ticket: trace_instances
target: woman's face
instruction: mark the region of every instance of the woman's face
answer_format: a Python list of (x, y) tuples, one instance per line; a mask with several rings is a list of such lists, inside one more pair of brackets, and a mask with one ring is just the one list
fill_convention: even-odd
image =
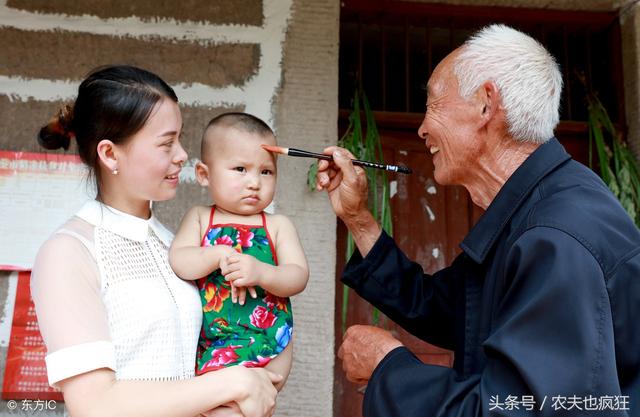
[(143, 128), (139, 131), (124, 144), (115, 146), (119, 149), (118, 156), (118, 173), (116, 186), (120, 188), (114, 191), (130, 201), (162, 201), (174, 198), (178, 184), (178, 177), (187, 155), (180, 143), (182, 120), (180, 110), (177, 104), (170, 99), (165, 98), (157, 103)]

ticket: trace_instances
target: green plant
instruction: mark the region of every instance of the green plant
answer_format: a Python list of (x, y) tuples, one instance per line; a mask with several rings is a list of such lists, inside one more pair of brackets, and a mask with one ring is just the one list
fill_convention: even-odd
[(592, 151), (594, 142), (597, 153), (601, 178), (619, 200), (636, 225), (640, 226), (640, 171), (637, 161), (622, 139), (622, 135), (617, 131), (606, 110), (594, 92), (589, 92), (587, 96), (589, 136), (589, 165), (593, 165)]
[[(349, 117), (349, 123), (346, 131), (337, 144), (348, 150), (358, 159), (384, 163), (380, 137), (373, 113), (365, 94), (356, 89), (353, 100), (353, 107)], [(389, 184), (385, 170), (366, 169), (370, 195), (368, 201), (370, 211), (385, 231), (391, 236), (393, 235), (389, 188)], [(342, 315), (342, 329), (345, 330), (349, 290), (348, 286), (343, 286)], [(311, 190), (315, 189), (315, 178), (317, 170), (317, 162), (309, 168), (308, 179), (308, 185)], [(352, 235), (348, 232), (346, 255), (346, 259), (350, 258), (354, 251), (355, 245)], [(379, 323), (379, 311), (374, 309), (372, 321), (375, 326)], [(363, 110), (366, 131), (363, 127), (361, 109)]]

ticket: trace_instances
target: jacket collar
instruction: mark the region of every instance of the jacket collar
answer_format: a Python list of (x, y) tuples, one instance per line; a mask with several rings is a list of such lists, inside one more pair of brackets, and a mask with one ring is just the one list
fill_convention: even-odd
[(548, 173), (571, 158), (556, 138), (552, 138), (538, 148), (522, 163), (505, 183), (487, 209), (459, 246), (476, 262), (482, 263), (515, 213), (531, 192)]
[(94, 200), (89, 200), (83, 206), (76, 214), (76, 216), (97, 227), (103, 228), (111, 232), (128, 239), (140, 242), (146, 242), (152, 230), (155, 234), (165, 245), (169, 246), (173, 238), (172, 233), (161, 224), (153, 214), (149, 219), (143, 219), (123, 212)]

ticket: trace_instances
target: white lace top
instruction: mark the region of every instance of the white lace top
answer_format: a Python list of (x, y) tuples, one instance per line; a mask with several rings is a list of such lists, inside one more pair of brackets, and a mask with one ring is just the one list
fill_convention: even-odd
[(170, 269), (167, 252), (173, 235), (155, 217), (145, 220), (119, 211), (95, 201), (90, 201), (72, 218), (49, 238), (39, 251), (32, 271), (31, 288), (41, 332), (47, 347), (46, 365), (50, 384), (54, 385), (63, 379), (100, 368), (109, 368), (115, 371), (117, 379), (156, 380), (173, 380), (193, 377), (197, 342), (202, 318), (201, 306), (196, 286), (180, 279)]

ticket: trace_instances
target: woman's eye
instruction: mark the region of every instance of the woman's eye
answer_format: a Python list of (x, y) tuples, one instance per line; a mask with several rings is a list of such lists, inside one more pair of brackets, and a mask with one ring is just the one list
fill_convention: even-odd
[(238, 166), (240, 167), (236, 167), (233, 169), (239, 172), (245, 172), (246, 170), (246, 168), (244, 167)]
[(263, 170), (262, 173), (262, 175), (273, 175), (273, 171), (271, 170)]

